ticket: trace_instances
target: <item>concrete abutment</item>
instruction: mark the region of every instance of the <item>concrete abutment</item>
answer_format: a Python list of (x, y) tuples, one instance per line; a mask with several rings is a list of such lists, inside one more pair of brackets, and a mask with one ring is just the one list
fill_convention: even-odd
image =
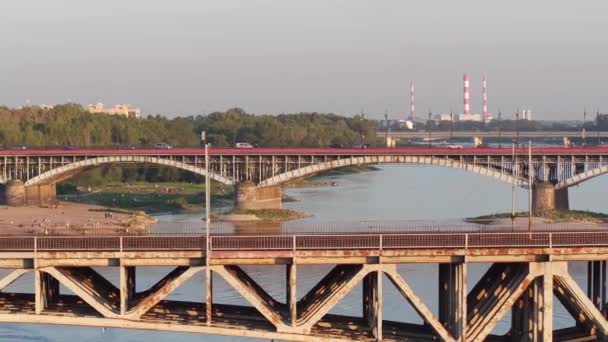
[(541, 183), (534, 183), (532, 187), (532, 210), (535, 212), (553, 210), (569, 210), (569, 203), (568, 188), (556, 189), (552, 183), (546, 182)]
[(268, 209), (282, 209), (282, 195), (280, 186), (258, 187), (253, 182), (244, 182), (236, 185), (236, 193), (235, 206), (239, 209), (251, 210)]
[(43, 184), (27, 186), (20, 180), (14, 180), (7, 183), (5, 189), (5, 196), (7, 205), (16, 207), (25, 206), (47, 205), (55, 203), (57, 201), (56, 194), (56, 186), (54, 183), (48, 184)]

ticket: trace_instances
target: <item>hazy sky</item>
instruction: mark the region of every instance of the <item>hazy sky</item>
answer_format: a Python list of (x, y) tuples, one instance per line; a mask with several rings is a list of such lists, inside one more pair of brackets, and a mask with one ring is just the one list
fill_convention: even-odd
[(593, 113), (598, 106), (608, 113), (608, 0), (564, 1), (560, 0), (508, 1), (429, 1), (283, 0), (267, 1), (245, 0), (191, 1), (115, 0), (93, 1), (69, 0), (0, 0), (0, 103), (15, 107), (29, 100), (35, 104), (63, 103), (69, 100), (85, 104), (101, 101), (106, 104), (127, 103), (141, 107), (146, 113), (197, 114), (238, 106), (255, 113), (312, 111), (354, 114), (364, 110), (378, 119), (387, 107), (392, 117), (403, 116), (409, 109), (409, 82), (414, 79), (418, 112), (462, 111), (462, 73), (469, 72), (472, 82), (472, 111), (481, 112), (481, 79), (483, 71), (488, 74), (488, 100), (491, 113), (500, 107), (505, 115), (512, 115), (517, 106), (531, 109), (538, 119), (582, 119), (583, 106)]

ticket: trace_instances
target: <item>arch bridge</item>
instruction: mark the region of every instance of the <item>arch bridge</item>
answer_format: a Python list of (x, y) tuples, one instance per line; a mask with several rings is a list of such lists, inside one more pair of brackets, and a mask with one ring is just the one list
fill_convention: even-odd
[[(608, 147), (591, 147), (587, 148), (533, 148), (529, 157), (527, 149), (467, 148), (458, 149), (440, 148), (374, 148), (370, 149), (292, 148), (260, 148), (248, 149), (218, 148), (210, 149), (209, 177), (224, 184), (237, 185), (237, 204), (250, 209), (280, 207), (280, 186), (291, 181), (339, 168), (356, 165), (391, 163), (434, 166), (458, 169), (485, 176), (526, 188), (531, 177), (533, 184), (535, 207), (542, 209), (557, 207), (568, 208), (567, 188), (608, 172)], [(0, 183), (17, 184), (14, 192), (12, 186), (7, 186), (8, 195), (14, 204), (39, 204), (55, 200), (55, 184), (86, 170), (105, 165), (157, 165), (185, 170), (202, 176), (206, 175), (204, 151), (200, 149), (181, 149), (159, 150), (142, 149), (124, 150), (84, 150), (0, 150)]]

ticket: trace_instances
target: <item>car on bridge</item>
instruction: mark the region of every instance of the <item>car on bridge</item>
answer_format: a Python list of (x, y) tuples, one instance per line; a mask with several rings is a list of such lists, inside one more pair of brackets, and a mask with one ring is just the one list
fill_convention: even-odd
[(251, 144), (246, 142), (237, 142), (236, 144), (235, 142), (235, 147), (238, 148), (253, 148), (255, 147)]
[(164, 149), (168, 150), (169, 149), (173, 149), (173, 146), (166, 143), (157, 143), (155, 146), (156, 149)]
[(14, 146), (10, 149), (15, 150), (24, 150), (28, 149), (27, 146), (23, 145), (18, 145)]

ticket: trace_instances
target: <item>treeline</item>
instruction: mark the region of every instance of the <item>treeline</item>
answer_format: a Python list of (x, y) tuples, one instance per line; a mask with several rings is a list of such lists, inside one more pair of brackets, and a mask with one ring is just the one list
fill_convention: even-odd
[(351, 118), (333, 114), (303, 113), (279, 115), (254, 115), (237, 108), (205, 115), (172, 118), (170, 119), (160, 115), (148, 116), (142, 119), (132, 119), (116, 116), (89, 113), (82, 106), (75, 104), (56, 105), (53, 109), (48, 110), (37, 107), (26, 107), (18, 109), (0, 108), (0, 145), (6, 147), (24, 145), (30, 148), (47, 148), (68, 145), (78, 147), (115, 147), (124, 146), (151, 147), (157, 143), (164, 142), (177, 147), (194, 147), (200, 145), (200, 131), (207, 131), (209, 140), (215, 146), (232, 146), (236, 142), (248, 142), (259, 146), (276, 147), (323, 147), (335, 143), (346, 144), (375, 143), (376, 123), (359, 116)]
[[(263, 147), (324, 147), (334, 144), (348, 144), (374, 143), (376, 139), (376, 123), (359, 116), (351, 118), (331, 114), (305, 113), (278, 115), (254, 115), (237, 108), (205, 115), (172, 118), (156, 115), (138, 119), (133, 119), (102, 114), (91, 114), (78, 104), (57, 105), (51, 110), (34, 107), (15, 109), (0, 106), (0, 146), (10, 148), (21, 144), (29, 148), (44, 148), (61, 147), (66, 145), (85, 148), (152, 147), (157, 143), (163, 142), (178, 147), (200, 147), (200, 131), (207, 131), (209, 141), (216, 147), (233, 146), (235, 142), (247, 142)], [(199, 182), (199, 177), (190, 173), (170, 168), (151, 166), (119, 167), (108, 166), (95, 168), (79, 175), (68, 181), (73, 185), (101, 185), (109, 181), (135, 182), (140, 181), (155, 182), (172, 181)], [(69, 189), (71, 184), (64, 184), (59, 191)]]

